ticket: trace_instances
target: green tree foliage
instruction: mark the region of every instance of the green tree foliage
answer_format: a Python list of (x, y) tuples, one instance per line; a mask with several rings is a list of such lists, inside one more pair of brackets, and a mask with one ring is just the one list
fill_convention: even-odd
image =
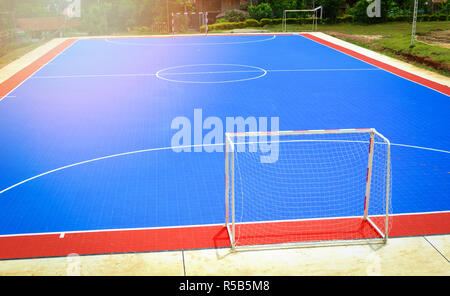
[[(81, 22), (86, 31), (92, 34), (101, 34), (105, 33), (125, 30), (129, 27), (136, 26), (148, 26), (156, 22), (170, 22), (170, 12), (174, 11), (178, 12), (186, 10), (189, 11), (194, 11), (195, 7), (190, 3), (183, 0), (81, 0)], [(13, 11), (17, 18), (24, 17), (35, 17), (60, 16), (68, 4), (66, 0), (0, 0), (0, 11)]]
[(263, 18), (272, 18), (273, 14), (273, 12), (271, 6), (267, 3), (262, 3), (256, 6), (249, 6), (248, 8), (248, 12), (251, 18), (254, 19), (259, 20)]
[(273, 13), (273, 17), (278, 18), (282, 18), (284, 10), (298, 9), (301, 1), (293, 0), (270, 0), (268, 1), (272, 9)]
[(65, 7), (67, 6), (67, 2), (64, 0), (22, 0), (18, 1), (10, 0), (0, 0), (0, 11), (8, 11), (13, 12), (18, 17), (38, 17), (53, 16), (60, 15)]
[[(323, 8), (323, 17), (327, 18), (332, 23), (336, 22), (337, 17), (339, 17), (341, 12), (341, 7), (343, 6), (344, 0), (319, 0), (316, 2), (316, 6), (322, 6)], [(367, 3), (367, 0), (363, 0), (366, 1)]]
[(238, 10), (228, 10), (225, 15), (225, 19), (229, 22), (237, 22), (244, 21), (248, 16), (247, 14)]
[(449, 15), (450, 13), (450, 1), (445, 2), (447, 3), (441, 3), (441, 4), (437, 12), (439, 14), (444, 14)]
[(89, 5), (83, 7), (82, 14), (82, 23), (85, 29), (91, 34), (103, 34), (107, 32), (107, 15), (110, 8), (106, 3), (94, 2)]
[[(374, 17), (370, 18), (367, 14), (367, 8), (370, 3), (366, 0), (359, 0), (349, 11), (350, 14), (353, 15), (355, 22), (369, 24), (376, 23), (380, 23), (385, 21), (389, 18), (403, 16), (407, 17), (412, 15), (414, 7), (414, 0), (389, 0), (381, 1), (381, 17)], [(418, 11), (419, 15), (431, 13), (432, 14), (430, 1), (426, 0), (418, 0)]]

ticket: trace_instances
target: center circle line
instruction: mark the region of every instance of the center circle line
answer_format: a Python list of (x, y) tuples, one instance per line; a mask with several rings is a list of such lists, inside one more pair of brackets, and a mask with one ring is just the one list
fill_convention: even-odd
[[(227, 83), (247, 81), (261, 78), (267, 75), (268, 70), (255, 66), (236, 64), (191, 64), (189, 65), (183, 65), (164, 68), (156, 72), (156, 77), (162, 80), (173, 82), (183, 83), (200, 84), (214, 84)], [(238, 73), (257, 73), (261, 72), (262, 74), (252, 77), (240, 79), (227, 80), (217, 81), (195, 81), (185, 80), (171, 79), (164, 76), (170, 75), (179, 75), (186, 74), (184, 75), (203, 74), (215, 74)], [(191, 67), (201, 67), (204, 66), (212, 66), (237, 67), (250, 68), (254, 70), (224, 71), (205, 71), (197, 72), (175, 73), (167, 73), (164, 75), (164, 72), (170, 70)]]

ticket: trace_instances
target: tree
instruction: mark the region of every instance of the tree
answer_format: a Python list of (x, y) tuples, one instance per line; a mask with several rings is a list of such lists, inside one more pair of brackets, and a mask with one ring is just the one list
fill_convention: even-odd
[(107, 33), (108, 29), (107, 28), (107, 16), (109, 12), (110, 8), (110, 4), (98, 1), (93, 1), (81, 9), (83, 9), (82, 14), (82, 23), (85, 28), (88, 32), (90, 34), (94, 35)]
[(273, 12), (273, 16), (276, 18), (282, 18), (284, 10), (298, 9), (298, 4), (303, 1), (291, 0), (269, 0), (269, 3), (271, 7)]
[(263, 18), (272, 18), (273, 14), (273, 12), (271, 6), (267, 3), (262, 3), (256, 6), (249, 6), (248, 8), (248, 12), (251, 18), (254, 19), (259, 20)]
[(248, 16), (246, 13), (236, 10), (232, 9), (234, 10), (230, 10), (225, 13), (225, 19), (229, 22), (239, 22), (244, 21), (247, 17)]
[[(317, 6), (322, 6), (323, 8), (323, 16), (332, 22), (335, 22), (337, 17), (340, 15), (340, 11), (343, 4), (343, 0), (317, 0), (316, 2)], [(367, 0), (363, 0), (366, 1), (367, 3)]]

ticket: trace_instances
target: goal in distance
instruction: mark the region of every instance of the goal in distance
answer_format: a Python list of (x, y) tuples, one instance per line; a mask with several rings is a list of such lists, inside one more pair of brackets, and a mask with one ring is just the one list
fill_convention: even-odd
[(283, 10), (282, 27), (284, 32), (288, 31), (287, 30), (287, 26), (288, 20), (287, 15), (295, 13), (296, 14), (300, 14), (307, 15), (305, 16), (307, 17), (302, 19), (307, 19), (311, 21), (312, 26), (311, 31), (317, 31), (318, 26), (318, 22), (319, 18), (321, 20), (323, 16), (323, 10), (322, 6), (321, 6), (311, 9), (305, 9), (287, 10)]

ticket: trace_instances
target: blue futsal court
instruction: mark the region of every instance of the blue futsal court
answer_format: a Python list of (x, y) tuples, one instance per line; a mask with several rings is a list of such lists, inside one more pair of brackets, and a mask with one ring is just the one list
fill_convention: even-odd
[(78, 40), (0, 100), (0, 236), (37, 234), (224, 224), (224, 152), (173, 152), (171, 140), (177, 130), (171, 127), (174, 118), (186, 117), (194, 124), (194, 109), (201, 109), (203, 118), (214, 116), (223, 120), (227, 117), (279, 117), (279, 130), (375, 128), (392, 142), (392, 206), (394, 214), (450, 212), (450, 116), (450, 99), (446, 93), (407, 79), (301, 35), (239, 35), (235, 36), (198, 36), (194, 37), (90, 39)]

